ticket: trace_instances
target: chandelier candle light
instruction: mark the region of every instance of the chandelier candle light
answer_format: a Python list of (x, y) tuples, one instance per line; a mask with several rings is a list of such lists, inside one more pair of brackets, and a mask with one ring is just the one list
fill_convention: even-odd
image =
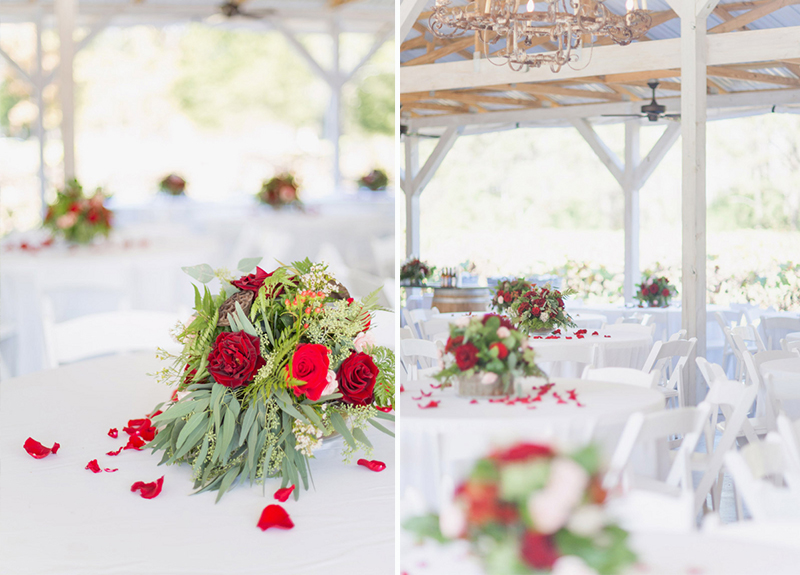
[[(636, 8), (637, 0), (628, 0), (626, 14), (622, 16), (615, 14), (605, 7), (602, 0), (546, 0), (546, 10), (537, 10), (533, 0), (528, 0), (524, 11), (520, 11), (520, 0), (478, 0), (462, 6), (451, 6), (450, 0), (437, 0), (429, 21), (431, 30), (438, 38), (457, 38), (469, 32), (476, 32), (484, 47), (483, 53), (489, 54), (488, 45), (504, 41), (505, 47), (499, 52), (513, 70), (519, 71), (548, 64), (553, 72), (558, 72), (564, 65), (578, 60), (578, 53), (585, 41), (597, 37), (607, 37), (619, 45), (627, 45), (640, 38), (651, 28), (652, 20), (647, 11)], [(554, 51), (528, 54), (527, 50), (546, 41), (552, 42), (556, 47)]]

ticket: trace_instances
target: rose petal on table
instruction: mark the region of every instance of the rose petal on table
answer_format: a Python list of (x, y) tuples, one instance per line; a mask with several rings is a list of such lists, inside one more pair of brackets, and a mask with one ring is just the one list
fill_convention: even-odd
[(377, 410), (382, 412), (387, 413), (391, 412), (394, 409), (391, 407), (384, 407), (374, 406)]
[(127, 444), (121, 449), (127, 450), (128, 449), (141, 450), (143, 446), (147, 443), (139, 436), (134, 435), (129, 437)]
[(148, 499), (152, 499), (159, 495), (161, 492), (163, 484), (164, 476), (153, 482), (147, 483), (140, 481), (135, 482), (131, 487), (131, 491), (134, 492), (139, 491), (142, 498)]
[(479, 403), (477, 399), (472, 399), (470, 402), (470, 404), (477, 404)]
[(604, 335), (604, 338), (611, 338), (611, 336), (609, 335)]
[(112, 428), (108, 431), (107, 435), (112, 438), (118, 438), (119, 433), (117, 428)]
[(417, 397), (412, 396), (411, 399), (417, 401), (423, 400), (421, 399), (424, 398), (420, 395), (421, 396)]
[(118, 468), (111, 469), (109, 468), (104, 468), (103, 471), (108, 473), (112, 473), (118, 471)]
[(598, 336), (599, 334), (599, 332), (597, 331), (593, 331), (591, 335), (594, 336)]
[(283, 502), (287, 501), (289, 497), (294, 490), (296, 485), (292, 485), (285, 488), (278, 489), (274, 494), (274, 499)]
[(441, 388), (441, 384), (430, 384), (430, 387), (433, 389), (439, 389)]
[(110, 451), (106, 453), (106, 455), (111, 456), (115, 456), (119, 455), (124, 448), (124, 446), (121, 446), (120, 448), (115, 451)]
[(287, 512), (279, 505), (273, 504), (265, 506), (257, 525), (263, 532), (272, 527), (282, 529), (292, 529), (294, 524)]
[(93, 459), (95, 460), (91, 460), (86, 466), (85, 469), (91, 471), (96, 474), (96, 473), (100, 473), (102, 471), (100, 467), (99, 466), (97, 459)]
[(431, 400), (428, 404), (424, 405), (420, 404), (417, 404), (420, 409), (424, 409), (435, 408), (439, 406), (440, 401), (435, 400)]
[(405, 389), (403, 385), (401, 383), (400, 389), (400, 393), (405, 392)]
[(421, 390), (420, 391), (421, 395), (422, 395), (426, 397), (430, 397), (432, 394), (432, 392), (427, 392), (427, 393)]
[(23, 446), (28, 454), (37, 459), (41, 459), (51, 454), (56, 454), (60, 446), (56, 441), (52, 448), (47, 448), (37, 441), (30, 437), (25, 442)]
[(374, 472), (378, 472), (383, 471), (386, 467), (385, 463), (377, 460), (373, 460), (359, 459), (357, 462), (358, 465), (365, 467)]

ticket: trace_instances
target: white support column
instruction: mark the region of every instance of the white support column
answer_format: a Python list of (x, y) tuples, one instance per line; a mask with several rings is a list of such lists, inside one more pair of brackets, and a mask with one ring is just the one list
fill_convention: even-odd
[(331, 75), (332, 79), (331, 86), (330, 117), (331, 127), (330, 138), (334, 148), (333, 171), (334, 188), (338, 193), (341, 183), (341, 151), (340, 147), (341, 125), (341, 97), (343, 81), (340, 70), (340, 31), (338, 19), (334, 19), (332, 25), (331, 34), (333, 42), (332, 66)]
[(59, 51), (60, 55), (59, 64), (59, 99), (61, 107), (61, 133), (64, 151), (64, 177), (65, 181), (75, 178), (75, 157), (74, 150), (75, 142), (74, 119), (74, 90), (73, 67), (75, 48), (73, 35), (77, 10), (77, 0), (55, 0), (55, 8), (59, 37)]
[(399, 43), (405, 40), (426, 4), (428, 0), (402, 0), (399, 7), (400, 17), (400, 34), (398, 39)]
[(623, 189), (625, 202), (624, 213), (624, 250), (625, 256), (623, 293), (626, 304), (632, 303), (635, 287), (640, 278), (640, 223), (639, 194), (640, 186), (636, 179), (636, 173), (640, 163), (640, 124), (638, 119), (625, 121), (625, 162), (623, 182)]
[(420, 214), (419, 197), (414, 186), (415, 177), (419, 170), (419, 138), (415, 136), (405, 136), (405, 176), (404, 180), (405, 186), (404, 190), (406, 205), (406, 258), (413, 255), (420, 256)]
[(44, 154), (45, 146), (44, 115), (44, 107), (43, 90), (44, 90), (42, 37), (43, 28), (41, 7), (37, 9), (35, 24), (36, 28), (36, 65), (34, 78), (37, 113), (36, 131), (39, 147), (39, 168), (38, 172), (40, 184), (41, 214), (44, 220), (47, 208), (46, 197), (45, 199), (47, 185)]

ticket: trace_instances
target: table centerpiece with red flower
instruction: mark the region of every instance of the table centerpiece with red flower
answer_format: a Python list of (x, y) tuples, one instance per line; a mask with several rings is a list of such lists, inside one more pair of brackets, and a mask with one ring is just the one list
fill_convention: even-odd
[(184, 178), (174, 173), (170, 173), (159, 182), (159, 190), (161, 193), (175, 197), (184, 196), (185, 194), (186, 182)]
[(389, 181), (388, 176), (384, 170), (377, 168), (372, 170), (367, 174), (363, 176), (358, 180), (358, 184), (360, 187), (368, 189), (372, 191), (381, 191), (387, 188)]
[(303, 205), (299, 197), (299, 192), (300, 186), (295, 176), (289, 172), (284, 172), (268, 180), (263, 182), (260, 190), (255, 196), (260, 203), (265, 204), (277, 209), (289, 206), (297, 207), (302, 209)]
[(535, 363), (535, 351), (527, 345), (527, 335), (515, 328), (508, 318), (493, 314), (487, 314), (482, 316), (460, 317), (450, 328), (450, 334), (445, 347), (442, 362), (442, 369), (433, 376), (445, 385), (458, 384), (458, 394), (465, 396), (499, 396), (514, 393), (514, 377), (536, 376), (544, 377), (543, 373)]
[(55, 202), (49, 205), (44, 219), (43, 226), (52, 231), (53, 235), (63, 237), (67, 242), (79, 244), (87, 244), (99, 236), (107, 237), (112, 229), (112, 212), (105, 207), (104, 203), (107, 197), (99, 186), (91, 197), (85, 195), (82, 185), (74, 178), (68, 182), (62, 190), (58, 190)]
[(566, 328), (577, 327), (570, 315), (566, 313), (563, 299), (578, 292), (570, 289), (563, 291), (553, 289), (549, 283), (542, 287), (534, 286), (528, 291), (519, 295), (508, 309), (507, 313), (518, 328), (529, 333), (548, 333), (557, 328)]
[(513, 279), (505, 279), (497, 283), (492, 298), (492, 305), (498, 313), (504, 313), (511, 307), (515, 300), (523, 294), (529, 292), (532, 286), (525, 278), (515, 278)]
[(423, 537), (430, 537), (441, 543), (458, 539), (466, 539), (489, 575), (521, 575), (552, 572), (562, 562), (571, 564), (571, 573), (614, 575), (635, 562), (636, 557), (627, 544), (627, 533), (613, 522), (604, 511), (605, 492), (601, 486), (600, 456), (596, 447), (588, 446), (572, 454), (561, 453), (547, 445), (519, 443), (478, 460), (465, 480), (456, 488), (453, 500), (443, 503), (440, 514), (412, 518), (404, 523), (405, 528)]
[(424, 282), (431, 278), (436, 268), (423, 261), (415, 257), (411, 257), (402, 264), (400, 272), (400, 282), (410, 286), (423, 286)]
[[(183, 463), (192, 465), (196, 491), (219, 490), (218, 500), (236, 482), (257, 482), (280, 476), (284, 489), (287, 485), (309, 487), (310, 459), (325, 438), (339, 433), (344, 441), (343, 459), (349, 462), (357, 451), (371, 452), (372, 447), (364, 431), (369, 425), (390, 433), (378, 420), (394, 420), (394, 354), (390, 349), (375, 345), (370, 334), (371, 312), (378, 309), (377, 292), (357, 302), (323, 265), (307, 260), (278, 268), (269, 273), (257, 267), (255, 272), (235, 279), (225, 270), (213, 270), (208, 264), (183, 269), (202, 284), (218, 278), (223, 289), (215, 296), (207, 286), (195, 290), (195, 314), (187, 325), (178, 327), (176, 335), (184, 350), (175, 357), (161, 351), (162, 357), (174, 360), (172, 366), (157, 374), (164, 381), (177, 387), (176, 399), (151, 420), (159, 432), (148, 446), (163, 452), (162, 464)], [(239, 272), (248, 273), (261, 258), (251, 258), (240, 261)]]
[(668, 278), (662, 276), (658, 277), (646, 276), (637, 287), (634, 297), (639, 303), (639, 307), (668, 307), (670, 303), (670, 299), (678, 293), (676, 287), (669, 282)]

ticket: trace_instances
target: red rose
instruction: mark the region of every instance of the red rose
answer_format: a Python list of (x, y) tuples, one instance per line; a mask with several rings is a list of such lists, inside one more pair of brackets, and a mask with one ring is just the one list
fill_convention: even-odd
[(505, 327), (509, 329), (513, 329), (513, 325), (510, 320), (506, 317), (496, 314), (490, 313), (484, 315), (482, 319), (482, 325), (485, 325), (489, 319), (493, 317), (497, 317), (500, 321), (500, 326)]
[(69, 212), (74, 213), (76, 213), (80, 211), (81, 207), (79, 203), (78, 202), (74, 202), (70, 205), (69, 210)]
[(647, 286), (643, 285), (641, 289), (641, 291), (642, 295), (646, 295), (648, 294), (648, 290)]
[(552, 541), (551, 537), (530, 531), (527, 531), (524, 535), (522, 540), (521, 551), (522, 558), (527, 565), (537, 570), (550, 570), (558, 559), (559, 555)]
[(260, 354), (260, 346), (259, 339), (244, 332), (223, 332), (217, 336), (214, 346), (208, 357), (208, 370), (214, 378), (216, 382), (227, 387), (234, 388), (246, 385), (265, 363)]
[(662, 291), (661, 295), (665, 297), (668, 297), (670, 294), (670, 292), (668, 288), (664, 288)]
[(534, 307), (532, 310), (532, 314), (537, 317), (541, 314), (541, 311), (539, 307)]
[[(316, 344), (300, 344), (294, 353), (291, 362), (291, 375), (295, 379), (305, 382), (304, 385), (292, 387), (296, 397), (305, 394), (308, 399), (315, 401), (319, 399), (328, 383), (327, 379), (330, 363), (329, 355), (330, 351), (324, 345)], [(287, 364), (287, 372), (289, 367)]]
[(461, 371), (465, 371), (473, 367), (477, 364), (477, 359), (478, 349), (471, 343), (467, 343), (456, 348), (455, 355), (456, 363)]
[[(244, 290), (258, 292), (259, 288), (263, 285), (266, 279), (272, 276), (274, 272), (268, 273), (259, 267), (257, 267), (255, 273), (244, 276), (237, 280), (232, 281), (231, 284), (243, 291)], [(283, 285), (278, 285), (273, 287), (271, 293), (265, 294), (269, 297), (276, 297), (280, 295), (284, 292)]]
[(98, 210), (92, 208), (88, 211), (87, 216), (87, 220), (91, 223), (95, 223), (100, 219), (100, 215)]
[(379, 370), (370, 356), (364, 353), (354, 353), (344, 360), (337, 373), (339, 388), (345, 402), (356, 405), (368, 405), (374, 402), (374, 387)]
[(530, 459), (536, 459), (542, 457), (549, 457), (553, 455), (551, 448), (545, 445), (530, 443), (520, 443), (504, 450), (493, 453), (491, 457), (495, 460), (504, 463), (529, 460)]
[(658, 288), (657, 284), (653, 283), (649, 288), (650, 294), (654, 295), (658, 293)]
[(508, 356), (508, 350), (505, 345), (501, 342), (495, 342), (490, 345), (488, 349), (498, 348), (498, 358), (502, 360)]
[(453, 351), (453, 349), (461, 345), (462, 345), (464, 337), (462, 336), (458, 336), (454, 338), (450, 337), (447, 342), (445, 348), (445, 353), (449, 353)]

